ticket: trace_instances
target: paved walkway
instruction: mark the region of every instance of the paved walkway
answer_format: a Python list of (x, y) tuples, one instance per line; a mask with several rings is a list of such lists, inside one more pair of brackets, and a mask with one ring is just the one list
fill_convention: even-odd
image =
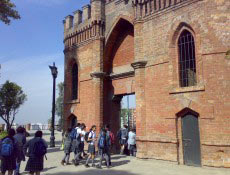
[[(205, 167), (200, 168), (198, 167), (191, 167), (182, 165), (178, 165), (174, 163), (166, 161), (150, 160), (141, 160), (136, 158), (123, 156), (121, 155), (116, 155), (112, 156), (112, 163), (113, 167), (109, 169), (105, 167), (101, 170), (91, 167), (86, 169), (85, 166), (80, 164), (79, 166), (75, 167), (74, 165), (64, 166), (61, 165), (60, 162), (64, 154), (62, 150), (61, 152), (58, 146), (57, 148), (49, 148), (47, 156), (48, 160), (45, 160), (45, 170), (40, 174), (45, 175), (230, 175), (230, 169), (213, 168)], [(60, 146), (61, 137), (60, 133), (56, 133), (56, 141)], [(49, 136), (46, 132), (44, 138), (49, 142)], [(24, 170), (25, 164), (24, 161), (20, 170)], [(23, 174), (27, 174), (24, 171)], [(73, 158), (71, 157), (70, 161)]]

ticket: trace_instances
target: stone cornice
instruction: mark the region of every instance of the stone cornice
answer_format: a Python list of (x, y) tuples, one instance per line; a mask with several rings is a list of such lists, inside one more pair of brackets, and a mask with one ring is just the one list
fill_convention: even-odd
[(125, 72), (114, 74), (110, 74), (109, 77), (111, 79), (117, 79), (126, 77), (130, 77), (134, 76), (134, 71), (128, 71), (130, 72)]
[(145, 68), (145, 67), (147, 63), (147, 61), (138, 61), (131, 64), (131, 66), (135, 69)]
[(106, 77), (106, 73), (104, 72), (94, 72), (89, 74), (91, 75), (90, 76), (93, 78), (101, 78), (102, 79)]

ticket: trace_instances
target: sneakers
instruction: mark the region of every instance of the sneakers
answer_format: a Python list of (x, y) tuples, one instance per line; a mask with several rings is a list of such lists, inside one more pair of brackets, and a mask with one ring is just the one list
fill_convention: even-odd
[(95, 167), (95, 164), (93, 162), (92, 167)]
[(87, 164), (85, 164), (85, 167), (87, 168), (91, 167)]

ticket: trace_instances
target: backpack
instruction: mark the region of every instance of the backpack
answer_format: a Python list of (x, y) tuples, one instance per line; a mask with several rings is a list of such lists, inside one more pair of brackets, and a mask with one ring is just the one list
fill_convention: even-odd
[(2, 143), (1, 152), (1, 154), (2, 156), (6, 156), (7, 157), (12, 155), (13, 154), (14, 146), (13, 140), (9, 138), (5, 138)]
[(110, 130), (109, 135), (111, 140), (111, 144), (114, 144), (115, 143), (115, 139), (114, 135)]
[(120, 129), (117, 133), (117, 136), (118, 140), (121, 140), (121, 131)]
[(74, 140), (75, 139), (80, 140), (80, 134), (76, 132), (78, 131), (75, 129), (73, 129), (70, 134), (71, 139)]
[(39, 141), (35, 142), (33, 150), (34, 155), (38, 157), (42, 157), (43, 156), (47, 153), (47, 149), (43, 141), (40, 139)]
[(99, 143), (98, 145), (100, 149), (104, 149), (106, 146), (106, 135), (104, 136), (100, 136)]
[(88, 141), (89, 137), (89, 135), (91, 131), (90, 132), (86, 132), (85, 136), (85, 140), (88, 144), (89, 143), (92, 141)]

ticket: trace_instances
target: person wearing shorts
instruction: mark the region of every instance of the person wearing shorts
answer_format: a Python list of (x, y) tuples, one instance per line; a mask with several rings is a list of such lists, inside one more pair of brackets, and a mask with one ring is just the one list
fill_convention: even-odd
[(93, 125), (90, 130), (88, 137), (88, 143), (89, 141), (88, 150), (88, 155), (89, 153), (85, 166), (86, 167), (88, 168), (89, 166), (89, 160), (92, 159), (92, 167), (95, 167), (94, 161), (95, 157), (95, 150), (96, 134), (96, 127), (97, 126)]

